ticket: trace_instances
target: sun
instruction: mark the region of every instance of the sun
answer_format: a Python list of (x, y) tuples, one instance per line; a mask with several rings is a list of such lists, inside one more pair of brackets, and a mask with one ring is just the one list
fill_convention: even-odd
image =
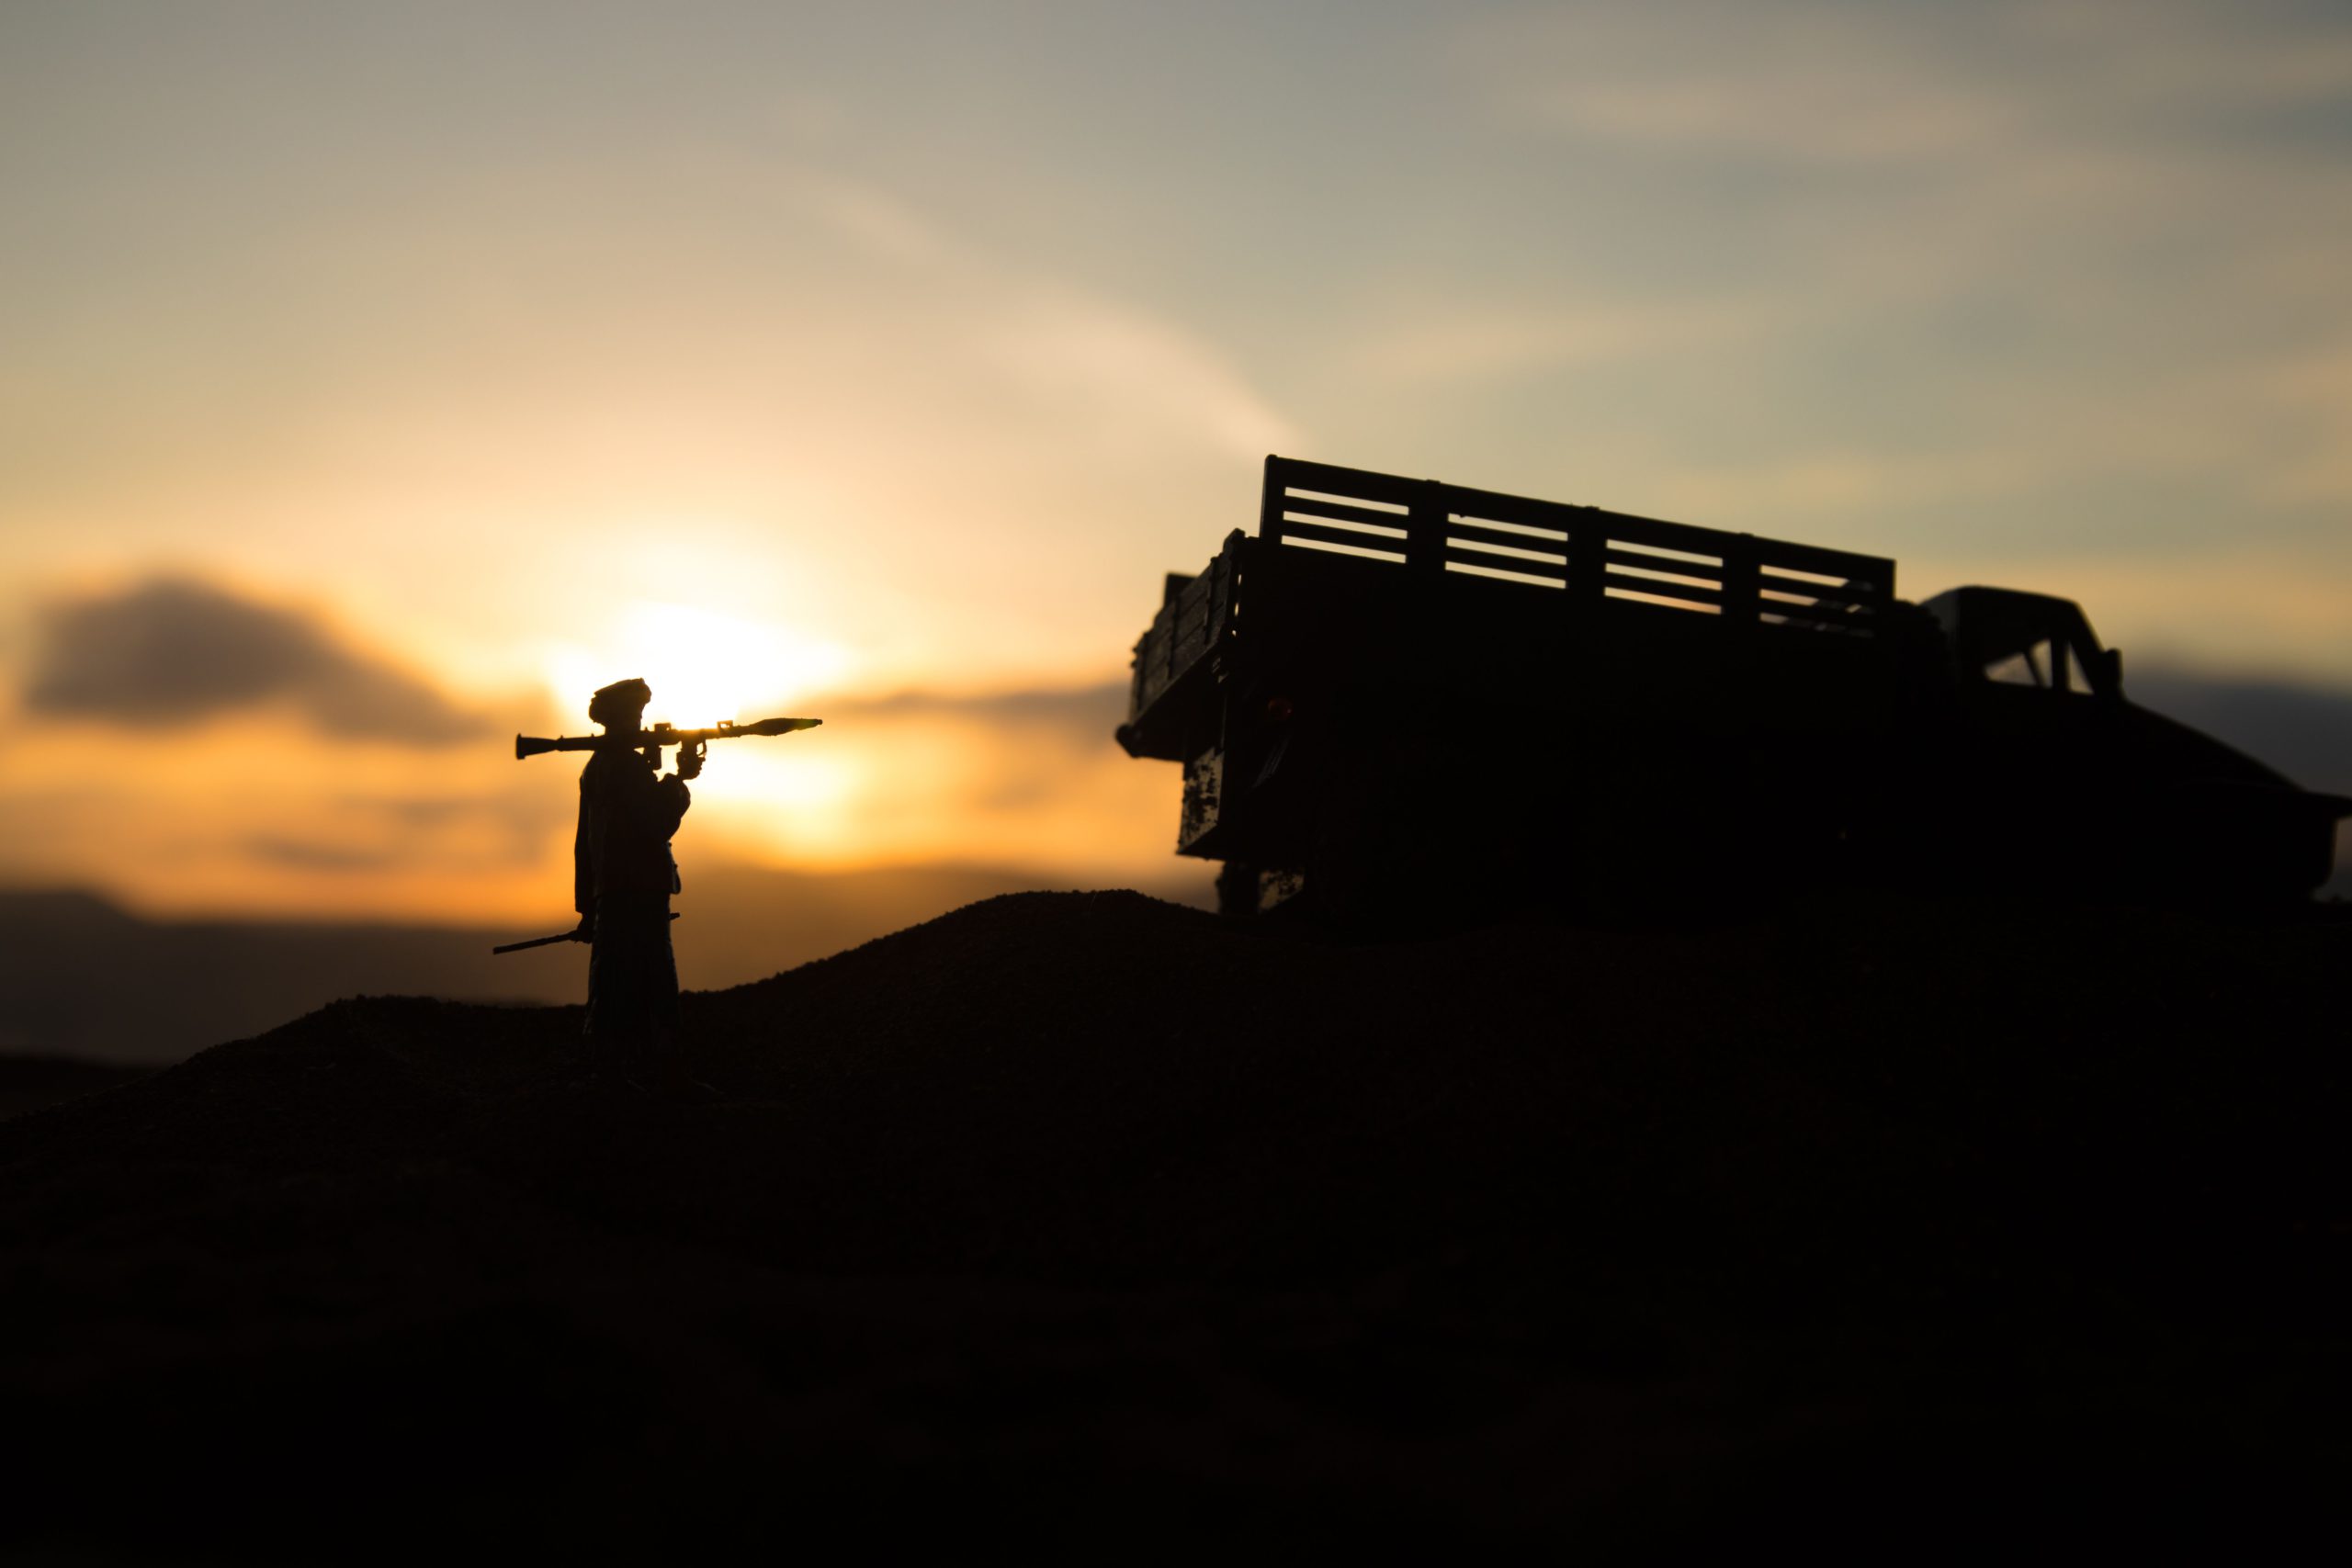
[[(547, 671), (560, 705), (568, 710), (583, 707), (589, 692), (612, 681), (636, 676), (646, 680), (653, 694), (645, 716), (649, 724), (666, 721), (684, 728), (769, 716), (768, 706), (789, 702), (838, 682), (850, 664), (846, 650), (836, 644), (796, 637), (781, 629), (692, 604), (645, 600), (626, 605), (612, 637), (598, 648), (567, 645), (550, 650)], [(760, 705), (762, 712), (745, 712), (748, 705)]]

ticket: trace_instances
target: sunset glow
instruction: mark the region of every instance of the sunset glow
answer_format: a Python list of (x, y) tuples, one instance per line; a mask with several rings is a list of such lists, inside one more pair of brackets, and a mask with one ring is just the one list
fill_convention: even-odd
[[(1268, 450), (1894, 556), (1907, 592), (1987, 581), (2074, 595), (2134, 668), (2352, 690), (2352, 23), (2325, 6), (1673, 4), (1225, 9), (767, 6), (713, 0), (677, 6), (21, 6), (0, 18), (11, 287), (0, 298), (1, 883), (93, 886), (153, 908), (475, 919), (563, 903), (572, 784), (567, 763), (510, 760), (512, 733), (584, 733), (589, 692), (638, 674), (673, 723), (808, 713), (824, 729), (714, 754), (681, 853), (807, 868), (979, 863), (1118, 881), (1167, 864), (1175, 778), (1112, 746), (1127, 654), (1170, 570), (1195, 570), (1252, 512)], [(57, 615), (92, 603), (110, 626), (193, 615), (179, 653), (88, 698), (59, 699)], [(222, 646), (278, 650), (277, 665), (204, 680)]]
[(633, 675), (646, 680), (655, 694), (645, 721), (690, 728), (769, 716), (747, 710), (749, 702), (784, 702), (813, 693), (839, 690), (853, 663), (846, 649), (836, 644), (797, 639), (783, 626), (757, 623), (695, 605), (640, 601), (628, 604), (606, 647), (553, 644), (547, 660), (548, 695), (559, 707), (576, 703), (584, 710), (584, 694), (613, 680)]

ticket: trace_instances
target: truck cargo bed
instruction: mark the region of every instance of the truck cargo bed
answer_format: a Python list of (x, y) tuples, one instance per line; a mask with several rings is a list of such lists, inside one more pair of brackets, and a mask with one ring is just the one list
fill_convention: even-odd
[(1234, 533), (1204, 572), (1170, 578), (1159, 614), (1135, 649), (1129, 719), (1119, 737), (1132, 755), (1182, 761), (1192, 754), (1198, 694), (1227, 659), (1283, 659), (1310, 682), (1318, 669), (1344, 666), (1353, 676), (1475, 694), (1477, 698), (1629, 720), (1662, 702), (1675, 704), (1680, 724), (1770, 713), (1778, 723), (1850, 711), (1883, 682), (1895, 563), (1883, 558), (1294, 459), (1268, 457), (1257, 536)]

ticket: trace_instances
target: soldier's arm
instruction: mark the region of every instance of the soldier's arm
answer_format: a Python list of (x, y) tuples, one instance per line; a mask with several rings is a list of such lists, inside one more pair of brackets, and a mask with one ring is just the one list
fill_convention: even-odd
[(650, 773), (634, 765), (617, 773), (619, 806), (631, 821), (647, 834), (666, 840), (675, 833), (691, 801), (686, 784), (674, 777), (657, 778)]
[(665, 840), (675, 834), (691, 804), (691, 795), (685, 781), (674, 776), (656, 780), (660, 830)]

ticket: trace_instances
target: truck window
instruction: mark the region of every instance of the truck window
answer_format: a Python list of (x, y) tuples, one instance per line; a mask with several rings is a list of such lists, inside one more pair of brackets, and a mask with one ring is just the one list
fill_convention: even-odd
[(2052, 684), (2053, 646), (2050, 639), (2045, 638), (2018, 652), (2011, 653), (1988, 662), (1984, 669), (1984, 679), (1993, 682), (2048, 689)]
[(2090, 695), (2097, 694), (2090, 671), (2090, 663), (2079, 645), (2070, 642), (2064, 648), (2064, 690), (2073, 694)]

